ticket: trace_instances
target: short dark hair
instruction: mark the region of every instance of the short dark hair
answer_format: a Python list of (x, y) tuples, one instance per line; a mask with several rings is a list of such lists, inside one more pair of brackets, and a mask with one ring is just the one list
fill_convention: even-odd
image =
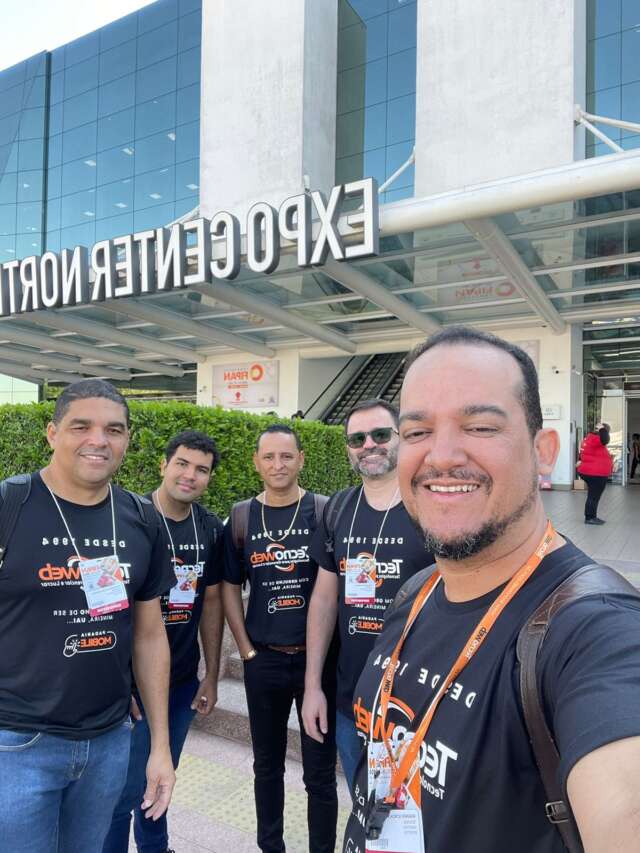
[(213, 457), (211, 469), (213, 471), (219, 463), (220, 457), (217, 447), (213, 439), (203, 432), (194, 430), (185, 430), (172, 437), (165, 448), (165, 458), (168, 463), (175, 454), (180, 446), (193, 450), (196, 450)]
[(293, 436), (298, 451), (302, 450), (300, 439), (296, 431), (286, 424), (282, 423), (275, 423), (270, 425), (260, 432), (256, 440), (255, 451), (258, 452), (261, 438), (267, 434), (281, 433)]
[(390, 414), (397, 429), (399, 423), (399, 412), (398, 408), (388, 401), (378, 398), (370, 398), (356, 403), (349, 411), (345, 417), (343, 424), (346, 431), (350, 419), (353, 414), (362, 411), (367, 411), (376, 408), (382, 408)]
[(130, 428), (130, 414), (127, 402), (123, 395), (110, 383), (101, 379), (91, 378), (77, 381), (66, 386), (57, 398), (52, 419), (55, 424), (59, 424), (66, 414), (70, 406), (74, 401), (95, 398), (101, 398), (110, 400), (122, 406), (125, 410), (127, 427)]
[(469, 345), (490, 346), (507, 353), (519, 364), (523, 379), (519, 397), (523, 409), (530, 434), (532, 439), (543, 426), (543, 420), (539, 392), (538, 375), (533, 361), (524, 350), (516, 345), (494, 335), (465, 326), (451, 326), (440, 331), (412, 350), (407, 359), (406, 370), (426, 352), (440, 345)]

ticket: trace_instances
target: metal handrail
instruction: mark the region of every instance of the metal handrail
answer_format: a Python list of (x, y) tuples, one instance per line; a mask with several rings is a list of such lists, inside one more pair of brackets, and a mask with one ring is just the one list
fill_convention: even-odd
[(625, 150), (611, 139), (602, 131), (595, 127), (594, 123), (602, 124), (629, 131), (640, 134), (640, 124), (633, 122), (601, 116), (589, 113), (583, 110), (579, 104), (575, 104), (575, 122), (582, 126), (610, 148), (617, 153), (621, 153)]

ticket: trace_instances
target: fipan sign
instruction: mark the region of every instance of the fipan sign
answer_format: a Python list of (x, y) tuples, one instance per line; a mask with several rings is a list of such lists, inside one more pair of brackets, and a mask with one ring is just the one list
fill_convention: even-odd
[[(202, 217), (188, 222), (99, 241), (90, 250), (82, 246), (11, 261), (0, 265), (0, 317), (47, 309), (98, 303), (104, 300), (179, 289), (220, 279), (233, 279), (239, 275), (242, 258), (251, 271), (269, 275), (279, 266), (282, 248), (295, 245), (298, 266), (303, 268), (323, 265), (329, 254), (338, 262), (378, 254), (379, 244), (377, 181), (368, 178), (334, 187), (327, 198), (317, 190), (288, 198), (277, 208), (263, 202), (255, 203), (247, 213), (243, 240), (240, 219), (227, 211), (218, 212), (210, 219)], [(344, 210), (348, 200), (350, 213)]]

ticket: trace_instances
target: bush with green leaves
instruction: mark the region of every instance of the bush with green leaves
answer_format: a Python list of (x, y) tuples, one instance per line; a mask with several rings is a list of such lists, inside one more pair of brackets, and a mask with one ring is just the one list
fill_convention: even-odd
[[(252, 461), (257, 436), (266, 426), (280, 420), (271, 416), (258, 416), (244, 412), (197, 406), (178, 402), (130, 402), (132, 425), (130, 445), (116, 479), (119, 484), (138, 493), (145, 493), (156, 487), (160, 480), (159, 468), (165, 446), (173, 435), (187, 429), (201, 430), (215, 439), (222, 459), (202, 502), (222, 517), (226, 517), (233, 502), (257, 494), (261, 486)], [(0, 406), (0, 478), (23, 472), (34, 471), (46, 465), (51, 455), (46, 438), (46, 427), (52, 416), (54, 403), (46, 402)], [(343, 429), (312, 421), (282, 419), (298, 433), (305, 453), (305, 465), (300, 478), (302, 487), (328, 495), (356, 481), (346, 455)]]

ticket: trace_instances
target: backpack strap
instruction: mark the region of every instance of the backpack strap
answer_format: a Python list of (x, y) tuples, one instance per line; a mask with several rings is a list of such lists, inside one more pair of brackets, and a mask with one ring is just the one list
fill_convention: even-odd
[(533, 750), (546, 793), (546, 815), (550, 822), (556, 826), (567, 849), (572, 853), (583, 853), (583, 846), (570, 808), (558, 779), (558, 771), (560, 760), (557, 748), (545, 718), (538, 686), (536, 665), (538, 656), (553, 617), (568, 604), (589, 596), (612, 594), (640, 597), (638, 591), (620, 575), (609, 567), (599, 564), (591, 564), (578, 569), (567, 578), (546, 598), (521, 629), (517, 642), (517, 655), (520, 666), (520, 691), (525, 720)]
[(122, 489), (125, 493), (129, 495), (135, 504), (143, 524), (153, 527), (159, 526), (159, 517), (154, 505), (149, 499), (136, 493), (126, 489)]
[(324, 525), (327, 532), (327, 538), (325, 541), (325, 549), (327, 553), (333, 553), (335, 542), (335, 531), (339, 521), (349, 500), (358, 487), (353, 486), (342, 490), (334, 494), (328, 499), (324, 509), (323, 516)]
[(230, 518), (234, 544), (237, 552), (242, 553), (247, 534), (251, 500), (251, 498), (236, 503), (231, 507)]
[(320, 524), (323, 518), (324, 510), (329, 500), (327, 496), (313, 492), (314, 504), (314, 511), (316, 527)]
[(434, 563), (433, 565), (419, 571), (408, 579), (401, 587), (393, 600), (388, 606), (385, 612), (385, 619), (406, 601), (415, 597), (426, 581), (434, 571), (436, 567)]
[(19, 474), (3, 480), (0, 484), (0, 498), (2, 502), (0, 509), (0, 569), (5, 558), (9, 542), (22, 507), (28, 498), (31, 490), (31, 474)]

